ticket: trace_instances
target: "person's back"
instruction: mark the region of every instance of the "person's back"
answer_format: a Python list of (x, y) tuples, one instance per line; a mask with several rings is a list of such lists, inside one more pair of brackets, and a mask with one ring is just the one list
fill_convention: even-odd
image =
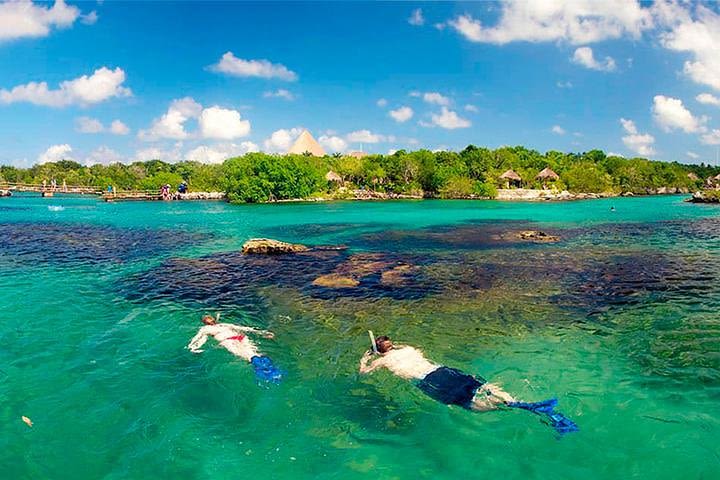
[[(484, 411), (496, 409), (501, 406), (524, 409), (546, 417), (547, 421), (561, 434), (577, 431), (579, 427), (561, 413), (554, 410), (557, 400), (551, 399), (540, 402), (519, 402), (498, 386), (487, 382), (483, 377), (467, 374), (457, 369), (432, 363), (426, 359), (420, 350), (409, 346), (395, 346), (388, 336), (381, 336), (375, 340), (372, 351), (367, 351), (360, 361), (360, 373), (365, 374), (379, 368), (386, 368), (399, 377), (410, 380), (416, 380), (417, 387), (428, 396), (446, 405), (457, 405), (469, 410)], [(380, 357), (367, 364), (375, 353)]]
[(279, 383), (283, 374), (267, 356), (261, 354), (255, 344), (250, 340), (246, 334), (258, 334), (270, 339), (274, 338), (274, 333), (245, 326), (241, 326), (228, 323), (218, 323), (219, 313), (217, 319), (207, 314), (202, 319), (204, 325), (191, 340), (187, 347), (193, 353), (203, 353), (202, 347), (210, 336), (216, 339), (220, 345), (234, 355), (245, 360), (253, 365), (256, 376), (259, 380)]

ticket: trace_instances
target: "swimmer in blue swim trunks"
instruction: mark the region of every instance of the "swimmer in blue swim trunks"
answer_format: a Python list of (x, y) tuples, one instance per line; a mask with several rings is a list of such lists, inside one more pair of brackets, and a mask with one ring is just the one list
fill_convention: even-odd
[(551, 399), (543, 402), (531, 403), (519, 402), (498, 386), (487, 382), (483, 377), (466, 374), (456, 369), (435, 364), (427, 360), (421, 351), (411, 346), (396, 345), (386, 336), (381, 336), (376, 339), (375, 344), (379, 357), (370, 362), (375, 352), (367, 351), (360, 361), (360, 373), (365, 374), (384, 367), (401, 378), (416, 381), (419, 389), (435, 400), (450, 405), (457, 405), (473, 411), (487, 411), (503, 407), (524, 409), (546, 417), (547, 422), (562, 434), (577, 430), (577, 426), (563, 415), (553, 410), (557, 400)]
[(234, 355), (243, 359), (252, 364), (259, 380), (278, 382), (282, 376), (282, 372), (276, 368), (268, 357), (261, 354), (253, 341), (249, 339), (247, 334), (257, 334), (269, 339), (274, 338), (274, 333), (250, 327), (218, 322), (219, 316), (215, 318), (209, 315), (204, 315), (201, 321), (206, 325), (201, 327), (197, 333), (191, 340), (187, 347), (192, 353), (200, 353), (204, 351), (200, 348), (206, 343), (209, 336), (214, 337), (220, 345)]

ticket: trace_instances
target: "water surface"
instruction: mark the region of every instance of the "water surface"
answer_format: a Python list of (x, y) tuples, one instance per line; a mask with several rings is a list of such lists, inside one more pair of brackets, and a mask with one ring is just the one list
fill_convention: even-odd
[[(42, 198), (30, 195), (0, 199), (0, 308), (6, 315), (0, 326), (0, 467), (5, 478), (108, 479), (366, 478), (370, 473), (380, 478), (714, 478), (720, 469), (718, 404), (720, 396), (720, 208), (682, 203), (682, 197), (625, 198), (567, 203), (523, 204), (492, 202), (429, 201), (236, 206), (220, 203), (101, 203), (92, 198)], [(382, 371), (360, 378), (356, 364), (367, 346), (367, 328), (422, 348), (431, 359), (489, 378), (527, 401), (558, 396), (563, 411), (580, 425), (581, 431), (558, 440), (550, 429), (526, 412), (473, 413), (437, 404), (412, 386)], [(249, 367), (212, 345), (200, 356), (184, 349), (202, 313), (220, 311), (228, 321), (269, 328), (277, 334), (276, 341), (259, 340), (262, 349), (287, 371), (287, 380), (277, 387), (257, 386)], [(248, 258), (237, 253), (244, 241), (259, 235), (312, 245), (344, 245), (348, 248), (280, 258)], [(355, 288), (328, 288), (312, 284), (317, 277), (329, 274), (351, 275), (359, 281)], [(558, 243), (520, 242), (513, 234), (524, 229), (540, 229), (561, 237)], [(23, 414), (35, 421), (31, 430), (19, 420)]]

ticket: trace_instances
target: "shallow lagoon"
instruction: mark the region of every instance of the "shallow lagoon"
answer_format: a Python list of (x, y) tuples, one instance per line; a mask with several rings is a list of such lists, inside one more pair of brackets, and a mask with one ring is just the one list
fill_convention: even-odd
[[(713, 478), (720, 468), (718, 403), (720, 396), (720, 208), (682, 203), (682, 197), (629, 198), (554, 204), (440, 201), (233, 206), (222, 203), (100, 203), (92, 198), (0, 198), (0, 307), (6, 314), (0, 328), (0, 421), (0, 465), (7, 478), (361, 478), (372, 472), (382, 478), (678, 478)], [(413, 387), (381, 371), (363, 379), (355, 373), (368, 328), (423, 347), (430, 358), (492, 379), (520, 397), (535, 400), (557, 395), (563, 411), (580, 424), (581, 432), (558, 440), (549, 428), (525, 412), (472, 413), (434, 403)], [(260, 344), (289, 374), (280, 386), (258, 388), (248, 367), (215, 347), (196, 357), (183, 350), (205, 311), (222, 311), (225, 319), (271, 328), (278, 338)], [(248, 259), (236, 254), (243, 241), (258, 235), (314, 245), (347, 245), (349, 249), (302, 259)], [(349, 267), (366, 272), (355, 289), (328, 289), (311, 285), (316, 276)], [(507, 240), (503, 233), (536, 227), (563, 237), (557, 244), (534, 244)], [(383, 283), (383, 273), (406, 264), (411, 274)], [(24, 414), (36, 423), (31, 430), (19, 420)]]

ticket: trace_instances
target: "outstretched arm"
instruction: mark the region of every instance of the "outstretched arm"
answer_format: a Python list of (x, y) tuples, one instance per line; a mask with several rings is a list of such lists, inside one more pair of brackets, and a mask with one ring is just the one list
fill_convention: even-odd
[(204, 350), (199, 349), (207, 342), (208, 333), (204, 327), (199, 330), (197, 334), (192, 338), (187, 347), (191, 352), (196, 353), (200, 353)]
[(368, 363), (372, 357), (373, 352), (367, 351), (363, 356), (360, 361), (360, 366), (359, 371), (361, 374), (365, 374), (369, 373), (378, 368), (384, 366), (383, 362), (384, 358), (380, 357), (368, 365)]
[(252, 327), (233, 325), (233, 329), (240, 332), (254, 333), (255, 334), (261, 335), (266, 338), (270, 339), (274, 338), (274, 334), (270, 331), (259, 329)]

